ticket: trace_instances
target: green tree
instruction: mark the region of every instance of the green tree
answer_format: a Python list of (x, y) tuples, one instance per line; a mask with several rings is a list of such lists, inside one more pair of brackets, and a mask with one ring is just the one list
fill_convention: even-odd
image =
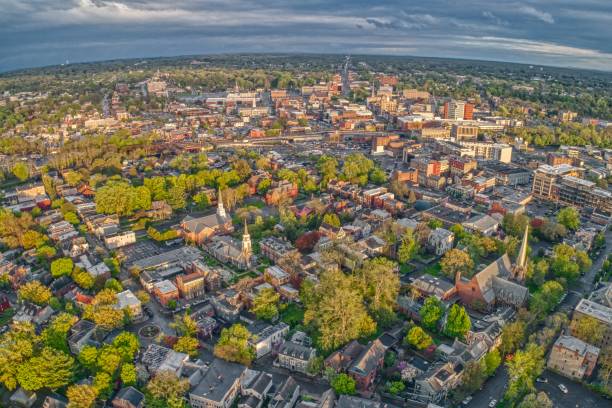
[(74, 373), (74, 360), (70, 355), (55, 349), (46, 347), (41, 350), (40, 355), (32, 358), (28, 361), (20, 366), (17, 375), (17, 379), (21, 387), (29, 391), (35, 391), (45, 387), (53, 390), (69, 384)]
[(387, 176), (385, 172), (379, 167), (375, 167), (370, 171), (369, 175), (369, 179), (373, 184), (380, 185), (384, 184), (387, 180)]
[(249, 341), (252, 335), (245, 327), (240, 324), (234, 324), (229, 328), (223, 329), (219, 339), (214, 348), (214, 355), (225, 360), (240, 363), (246, 365), (250, 365), (255, 356), (255, 352)]
[(195, 337), (185, 336), (181, 336), (174, 345), (173, 348), (175, 351), (185, 353), (192, 357), (196, 357), (198, 355), (199, 341)]
[(535, 314), (543, 316), (549, 314), (559, 302), (565, 290), (561, 284), (555, 281), (548, 281), (543, 284), (540, 291), (534, 294), (531, 298), (529, 304), (529, 311)]
[(502, 330), (502, 335), (501, 339), (500, 352), (504, 355), (514, 352), (525, 340), (526, 330), (525, 323), (520, 320), (506, 324)]
[(493, 349), (485, 355), (484, 361), (486, 369), (486, 376), (492, 376), (500, 365), (502, 360), (499, 352), (497, 349)]
[(54, 278), (58, 278), (62, 276), (71, 274), (74, 266), (72, 259), (68, 258), (61, 258), (54, 260), (51, 264), (50, 268), (51, 274)]
[(539, 376), (543, 370), (545, 365), (543, 348), (533, 343), (529, 343), (525, 349), (518, 350), (514, 355), (512, 359), (506, 362), (508, 373), (511, 379), (508, 389), (504, 398), (508, 401), (515, 402), (521, 398), (526, 392), (530, 392), (534, 390), (534, 384), (535, 378)]
[(366, 260), (362, 266), (355, 273), (357, 280), (361, 287), (364, 299), (366, 302), (371, 313), (380, 324), (384, 326), (390, 323), (395, 317), (395, 310), (400, 287), (399, 275), (397, 271), (397, 264), (389, 259), (381, 257)]
[(452, 337), (458, 337), (463, 338), (471, 328), (471, 321), (464, 307), (460, 306), (454, 303), (449, 310), (444, 331), (447, 336)]
[(170, 371), (161, 371), (154, 376), (149, 382), (146, 387), (147, 399), (147, 406), (163, 407), (170, 408), (184, 408), (185, 406), (182, 400), (183, 396), (189, 390), (189, 382), (185, 379), (179, 379), (176, 374)]
[(138, 338), (135, 334), (130, 332), (125, 331), (116, 336), (112, 344), (114, 348), (120, 356), (123, 362), (132, 362), (134, 359), (140, 347), (140, 343)]
[(580, 215), (576, 209), (572, 207), (565, 207), (558, 212), (556, 217), (558, 222), (563, 225), (567, 228), (574, 231), (578, 229), (580, 225)]
[(427, 224), (430, 229), (435, 230), (435, 229), (443, 227), (443, 222), (437, 219), (433, 218), (429, 220), (429, 221)]
[(431, 330), (435, 330), (439, 321), (443, 315), (444, 311), (443, 306), (439, 299), (434, 296), (429, 296), (425, 301), (423, 307), (419, 310), (419, 314), (422, 322), (425, 327)]
[(363, 294), (358, 288), (353, 277), (348, 276), (337, 270), (328, 270), (321, 274), (319, 284), (311, 288), (310, 293), (303, 293), (303, 298), (308, 300), (305, 307), (304, 323), (313, 325), (321, 335), (318, 340), (321, 347), (326, 350), (332, 350), (351, 340), (374, 333), (376, 329), (376, 323), (368, 314), (365, 306)]
[(120, 375), (121, 380), (124, 386), (134, 386), (137, 381), (137, 373), (134, 364), (128, 363), (122, 365)]
[(77, 358), (80, 364), (91, 372), (95, 371), (97, 364), (98, 352), (97, 348), (93, 346), (85, 345), (81, 350)]
[(336, 393), (340, 395), (351, 395), (355, 394), (356, 390), (356, 385), (355, 380), (351, 377), (344, 373), (336, 375), (332, 380), (330, 384)]
[(323, 217), (323, 223), (328, 224), (334, 227), (339, 227), (341, 226), (341, 222), (337, 214), (333, 213), (326, 213)]
[(337, 171), (338, 163), (336, 159), (332, 156), (328, 155), (324, 155), (319, 158), (317, 163), (317, 167), (322, 177), (321, 184), (325, 189), (329, 181), (337, 177)]
[(418, 242), (415, 237), (412, 229), (407, 229), (407, 230), (402, 237), (400, 245), (398, 249), (397, 256), (400, 263), (406, 263), (413, 259), (414, 255), (418, 252), (419, 246)]
[(506, 233), (515, 237), (520, 238), (523, 236), (525, 229), (529, 222), (529, 218), (527, 216), (522, 214), (518, 215), (510, 214), (506, 214), (502, 221), (502, 227)]
[(94, 404), (97, 397), (97, 391), (91, 385), (83, 384), (77, 385), (71, 385), (67, 390), (66, 394), (69, 400), (68, 408), (91, 408)]
[(21, 162), (17, 162), (13, 167), (11, 171), (16, 178), (23, 182), (24, 181), (28, 179), (30, 175), (30, 173), (29, 169), (27, 165)]
[(422, 350), (428, 348), (432, 344), (433, 340), (422, 328), (418, 326), (413, 326), (409, 331), (407, 335), (404, 340), (404, 342), (410, 345), (419, 350)]
[(390, 394), (395, 395), (399, 394), (401, 392), (405, 389), (405, 385), (403, 381), (394, 381), (387, 384), (387, 390)]
[(553, 408), (553, 404), (545, 392), (541, 392), (537, 393), (533, 392), (526, 395), (518, 406), (518, 408)]
[(272, 288), (265, 288), (259, 292), (257, 296), (253, 300), (251, 310), (257, 317), (259, 319), (271, 321), (276, 319), (279, 314), (278, 306), (280, 299), (280, 295)]
[(68, 333), (70, 329), (79, 319), (75, 316), (66, 312), (58, 314), (49, 325), (45, 328), (41, 334), (41, 339), (46, 346), (66, 353), (70, 353), (67, 341)]
[(44, 245), (38, 248), (37, 248), (36, 252), (38, 257), (46, 259), (50, 259), (56, 256), (57, 250), (53, 247), (48, 245)]
[(441, 269), (444, 274), (451, 279), (455, 279), (457, 273), (461, 273), (459, 274), (470, 276), (474, 267), (474, 263), (469, 254), (461, 250), (454, 248), (444, 254), (440, 262)]
[(582, 316), (574, 321), (571, 327), (572, 335), (590, 344), (600, 344), (605, 336), (606, 327), (596, 319), (590, 316)]
[(38, 305), (43, 305), (48, 303), (52, 295), (52, 294), (49, 288), (45, 286), (39, 281), (33, 280), (22, 285), (19, 289), (18, 293), (20, 299), (34, 303)]

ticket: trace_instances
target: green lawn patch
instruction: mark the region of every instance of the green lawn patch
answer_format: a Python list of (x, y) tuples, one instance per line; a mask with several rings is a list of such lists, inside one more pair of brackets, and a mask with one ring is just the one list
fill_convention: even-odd
[(433, 276), (440, 276), (441, 274), (441, 267), (439, 262), (429, 266), (422, 271)]
[(304, 316), (304, 309), (296, 303), (289, 303), (285, 309), (281, 313), (281, 320), (286, 323), (293, 328), (293, 327), (297, 325), (302, 324)]

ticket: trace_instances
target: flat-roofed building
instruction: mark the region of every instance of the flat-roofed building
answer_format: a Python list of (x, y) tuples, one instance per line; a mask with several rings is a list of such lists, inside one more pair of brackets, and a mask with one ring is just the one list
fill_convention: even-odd
[(603, 348), (612, 344), (612, 308), (600, 304), (587, 299), (581, 299), (574, 311), (570, 327), (573, 333), (573, 331), (582, 318), (591, 318), (598, 322), (599, 325), (603, 327), (604, 335), (600, 341), (593, 341), (593, 345)]
[(599, 348), (589, 344), (573, 336), (561, 335), (555, 342), (553, 346), (547, 362), (547, 367), (567, 377), (577, 380), (582, 380), (591, 376), (595, 368), (598, 357), (600, 352)]
[(542, 165), (535, 169), (532, 186), (532, 192), (535, 197), (548, 200), (556, 200), (557, 198), (556, 182), (560, 177), (569, 175), (577, 177), (581, 176), (584, 170), (567, 164), (561, 164), (556, 166)]

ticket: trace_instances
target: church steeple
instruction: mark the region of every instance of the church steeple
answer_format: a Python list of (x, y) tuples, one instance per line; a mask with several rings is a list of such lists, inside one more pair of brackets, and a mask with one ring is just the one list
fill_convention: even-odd
[(528, 246), (529, 224), (527, 224), (525, 228), (524, 234), (519, 252), (513, 269), (513, 276), (516, 280), (520, 281), (524, 281), (527, 269), (527, 265), (528, 257), (527, 259)]
[(250, 235), (248, 231), (247, 223), (245, 218), (244, 223), (244, 230), (242, 240), (242, 255), (247, 262), (250, 263), (250, 259), (252, 255), (252, 247)]
[(222, 197), (221, 188), (219, 188), (218, 193), (218, 199), (217, 214), (220, 218), (224, 219), (228, 217), (224, 208)]

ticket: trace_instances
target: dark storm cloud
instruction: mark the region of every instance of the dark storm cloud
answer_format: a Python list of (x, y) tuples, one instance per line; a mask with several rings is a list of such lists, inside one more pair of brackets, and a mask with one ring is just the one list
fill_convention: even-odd
[(84, 61), (116, 58), (228, 52), (323, 52), (413, 55), (474, 58), (612, 70), (612, 3), (608, 0), (529, 0), (503, 1), (465, 0), (460, 2), (433, 0), (428, 2), (400, 1), (377, 2), (358, 0), (325, 1), (317, 0), (177, 0), (170, 2), (158, 0), (0, 0), (0, 70), (61, 63), (65, 61)]

